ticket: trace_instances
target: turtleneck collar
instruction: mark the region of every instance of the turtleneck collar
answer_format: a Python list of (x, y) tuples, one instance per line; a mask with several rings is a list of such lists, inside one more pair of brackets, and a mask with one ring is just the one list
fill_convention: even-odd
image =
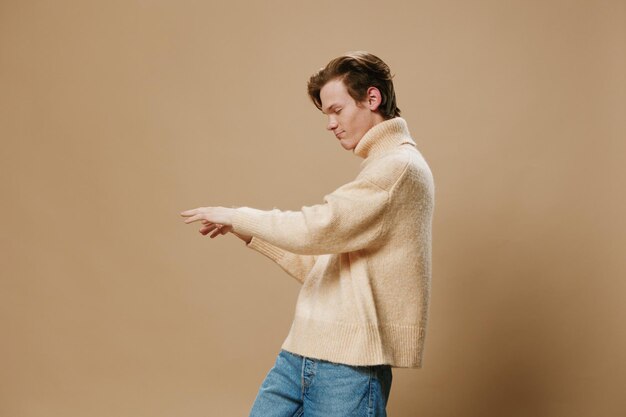
[(365, 159), (384, 153), (395, 148), (404, 143), (409, 143), (416, 147), (415, 141), (411, 138), (406, 121), (400, 117), (396, 117), (391, 119), (386, 120), (375, 125), (367, 131), (357, 144), (353, 151), (354, 154)]

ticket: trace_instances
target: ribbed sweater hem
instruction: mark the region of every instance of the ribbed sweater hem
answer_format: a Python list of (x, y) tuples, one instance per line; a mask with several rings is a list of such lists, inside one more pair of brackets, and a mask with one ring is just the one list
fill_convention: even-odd
[(366, 366), (388, 364), (393, 367), (414, 368), (422, 368), (422, 362), (425, 333), (425, 326), (413, 325), (376, 325), (324, 322), (295, 316), (290, 331), (281, 348), (287, 351), (304, 356), (355, 366)]

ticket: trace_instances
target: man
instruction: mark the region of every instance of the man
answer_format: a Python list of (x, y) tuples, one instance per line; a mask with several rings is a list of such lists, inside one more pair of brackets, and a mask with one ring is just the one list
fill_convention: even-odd
[(202, 221), (201, 234), (214, 236), (232, 232), (254, 249), (272, 260), (302, 284), (292, 326), (273, 367), (265, 378), (252, 408), (250, 416), (384, 416), (392, 380), (391, 367), (421, 368), (431, 287), (431, 235), (434, 204), (434, 184), (430, 168), (419, 151), (397, 106), (390, 70), (382, 60), (366, 52), (352, 52), (334, 59), (310, 78), (307, 91), (313, 102), (328, 118), (328, 126), (343, 148), (362, 158), (361, 171), (353, 181), (324, 196), (324, 204), (302, 207), (301, 211), (261, 210), (250, 208), (203, 207), (182, 212), (186, 223)]

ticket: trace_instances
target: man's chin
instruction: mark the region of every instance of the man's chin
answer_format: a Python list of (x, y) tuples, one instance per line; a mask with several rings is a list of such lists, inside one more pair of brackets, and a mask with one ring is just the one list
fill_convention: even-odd
[(355, 147), (352, 143), (345, 141), (341, 139), (340, 138), (340, 143), (342, 147), (346, 150), (353, 150)]

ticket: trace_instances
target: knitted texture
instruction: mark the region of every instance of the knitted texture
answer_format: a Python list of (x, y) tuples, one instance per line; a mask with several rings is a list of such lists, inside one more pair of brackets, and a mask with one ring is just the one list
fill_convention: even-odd
[(362, 158), (361, 170), (355, 179), (323, 197), (324, 203), (302, 207), (300, 211), (260, 210), (248, 207), (238, 207), (233, 218), (233, 231), (253, 237), (247, 246), (266, 256), (302, 284), (298, 297), (291, 329), (283, 343), (282, 349), (304, 356), (351, 365), (369, 365), (388, 364), (394, 367), (422, 368), (431, 286), (431, 249), (434, 202), (434, 184), (431, 170), (411, 137), (405, 119), (397, 117), (376, 124), (362, 138), (354, 149), (354, 154)]

